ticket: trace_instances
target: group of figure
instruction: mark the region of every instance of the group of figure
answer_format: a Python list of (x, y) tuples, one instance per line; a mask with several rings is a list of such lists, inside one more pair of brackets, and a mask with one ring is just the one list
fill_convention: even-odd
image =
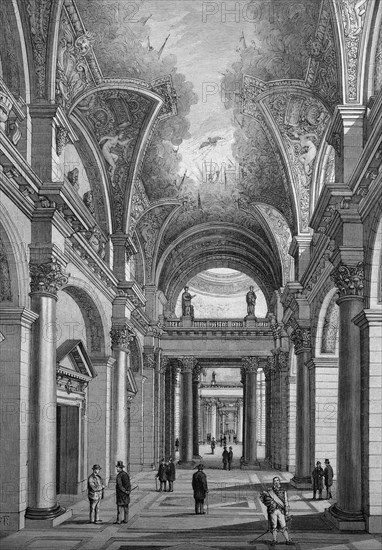
[(168, 481), (168, 492), (173, 492), (173, 484), (175, 480), (176, 476), (176, 469), (172, 457), (169, 457), (168, 462), (165, 461), (165, 458), (162, 458), (156, 476), (159, 479), (160, 485), (159, 491), (162, 492), (162, 491), (166, 492), (166, 485)]
[[(130, 477), (124, 470), (125, 467), (122, 461), (118, 461), (116, 465), (117, 472), (116, 483), (116, 492), (117, 518), (114, 524), (128, 523), (128, 516), (130, 499), (131, 487)], [(99, 516), (100, 510), (100, 503), (104, 496), (104, 492), (105, 486), (102, 478), (100, 475), (101, 466), (99, 464), (95, 464), (92, 469), (92, 473), (88, 478), (88, 497), (90, 506), (89, 517), (89, 523), (94, 523), (96, 524), (103, 523)]]
[(233, 459), (233, 451), (231, 446), (230, 446), (228, 451), (226, 446), (225, 445), (222, 455), (223, 469), (226, 470), (228, 466), (228, 470), (231, 470), (231, 467)]
[(318, 497), (321, 501), (322, 497), (323, 486), (325, 482), (326, 494), (326, 499), (332, 499), (331, 488), (333, 481), (333, 470), (331, 465), (329, 459), (325, 459), (325, 469), (322, 468), (320, 461), (317, 461), (316, 466), (312, 472), (312, 480), (313, 496), (313, 500), (316, 500), (316, 495), (318, 490)]

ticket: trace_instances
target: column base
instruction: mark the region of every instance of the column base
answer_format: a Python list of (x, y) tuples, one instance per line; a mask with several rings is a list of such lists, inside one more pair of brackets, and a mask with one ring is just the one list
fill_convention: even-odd
[(192, 458), (194, 462), (194, 460), (200, 461), (202, 458), (203, 457), (198, 454), (194, 454)]
[(72, 515), (72, 509), (66, 509), (61, 507), (58, 505), (48, 509), (38, 509), (28, 508), (25, 515), (25, 529), (48, 529), (56, 526), (68, 520)]
[(290, 480), (290, 484), (294, 487), (298, 489), (312, 489), (312, 483), (311, 478), (310, 476), (302, 477), (295, 476)]
[(196, 465), (197, 464), (193, 461), (178, 461), (177, 466), (177, 468), (182, 469), (194, 469)]
[(344, 511), (337, 507), (336, 503), (329, 508), (325, 510), (325, 517), (335, 525), (339, 530), (344, 531), (366, 531), (366, 523), (363, 515), (361, 511), (357, 512), (350, 512)]

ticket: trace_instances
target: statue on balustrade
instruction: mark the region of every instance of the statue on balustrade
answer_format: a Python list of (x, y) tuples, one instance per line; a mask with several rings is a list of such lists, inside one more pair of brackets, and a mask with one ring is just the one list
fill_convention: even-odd
[(189, 291), (189, 287), (185, 285), (184, 290), (184, 291), (182, 295), (182, 316), (188, 316), (192, 318), (193, 320), (194, 316), (194, 308), (192, 304), (191, 305), (191, 301), (195, 296), (196, 295), (191, 295)]
[(246, 296), (247, 310), (247, 318), (253, 318), (256, 320), (255, 314), (255, 310), (256, 300), (257, 299), (256, 295), (254, 291), (254, 287), (252, 286), (251, 285), (249, 291)]

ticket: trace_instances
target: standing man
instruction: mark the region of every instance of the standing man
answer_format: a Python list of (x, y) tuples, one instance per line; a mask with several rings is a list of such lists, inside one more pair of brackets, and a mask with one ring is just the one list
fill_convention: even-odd
[(271, 545), (277, 545), (277, 527), (283, 534), (287, 545), (292, 545), (293, 543), (289, 538), (288, 529), (286, 524), (289, 514), (289, 504), (286, 490), (281, 490), (280, 478), (276, 476), (273, 479), (273, 485), (271, 489), (264, 491), (260, 494), (260, 499), (267, 508), (268, 519), (271, 529), (273, 539)]
[(173, 482), (175, 481), (176, 475), (175, 477), (176, 469), (172, 457), (169, 457), (169, 458), (167, 466), (167, 478), (169, 485), (169, 492), (173, 492)]
[(105, 487), (102, 479), (99, 473), (102, 467), (98, 464), (94, 464), (92, 468), (93, 472), (88, 478), (88, 497), (90, 506), (89, 519), (89, 523), (94, 523), (98, 524), (103, 522), (99, 518), (99, 510), (100, 502), (103, 497), (103, 491)]
[[(118, 474), (116, 480), (116, 493), (117, 515), (117, 520), (113, 523), (117, 524), (126, 523), (128, 522), (128, 512), (130, 500), (131, 484), (129, 475), (124, 471), (125, 465), (124, 467), (123, 461), (118, 461), (116, 466)], [(123, 520), (121, 519), (122, 511), (124, 516)]]
[(167, 466), (163, 457), (160, 464), (159, 463), (158, 471), (155, 478), (159, 478), (160, 483), (160, 487), (159, 491), (162, 492), (163, 489), (165, 493), (166, 492), (167, 472)]
[(331, 467), (329, 459), (325, 459), (325, 463), (324, 476), (326, 491), (326, 499), (331, 499), (333, 498), (331, 492), (331, 487), (333, 484), (333, 478), (334, 476), (332, 467)]
[(204, 500), (208, 492), (207, 479), (206, 475), (203, 471), (203, 464), (198, 464), (198, 470), (193, 475), (192, 481), (192, 485), (194, 493), (195, 505), (195, 514), (205, 514), (204, 507)]
[(223, 467), (224, 470), (227, 470), (227, 466), (229, 458), (229, 454), (225, 445), (224, 448), (222, 455)]
[(212, 437), (211, 444), (211, 449), (213, 455), (215, 450), (216, 444), (216, 442), (214, 437)]
[(312, 477), (313, 495), (313, 499), (316, 500), (316, 493), (318, 489), (319, 497), (320, 501), (322, 498), (323, 483), (324, 471), (321, 466), (321, 462), (317, 461), (315, 469), (312, 472)]
[(233, 453), (232, 446), (229, 447), (228, 456), (228, 470), (231, 470), (231, 466), (233, 459)]

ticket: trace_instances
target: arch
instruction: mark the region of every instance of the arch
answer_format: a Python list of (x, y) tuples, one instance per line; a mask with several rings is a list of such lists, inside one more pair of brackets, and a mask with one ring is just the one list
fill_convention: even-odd
[(370, 233), (369, 242), (367, 248), (365, 272), (365, 293), (368, 308), (382, 308), (382, 217), (381, 213), (382, 209), (382, 198), (377, 205), (372, 225), (372, 229)]
[(0, 25), (2, 30), (0, 36), (0, 41), (1, 51), (6, 53), (8, 57), (6, 60), (2, 58), (3, 78), (12, 93), (17, 97), (21, 96), (29, 104), (31, 100), (31, 88), (29, 68), (33, 66), (31, 48), (27, 46), (26, 37), (24, 33), (24, 28), (26, 24), (23, 20), (22, 16), (23, 12), (21, 3), (20, 9), (17, 0), (10, 0), (12, 1), (3, 3), (0, 12)]
[[(329, 354), (334, 357), (338, 357), (338, 306), (336, 305), (337, 293), (337, 288), (332, 288), (324, 297), (320, 310), (317, 323), (315, 345), (315, 357), (318, 357)], [(334, 325), (335, 316), (332, 312), (337, 312), (337, 332), (335, 340), (335, 344), (332, 351), (323, 351), (325, 348), (325, 333), (327, 333), (329, 329), (328, 323)], [(330, 329), (335, 331), (335, 326), (331, 326)], [(325, 349), (329, 349), (328, 345)]]
[(29, 303), (28, 288), (29, 290), (29, 272), (27, 250), (28, 250), (26, 242), (21, 236), (13, 222), (9, 213), (3, 204), (0, 203), (0, 238), (3, 243), (3, 250), (6, 256), (9, 269), (12, 301), (13, 304), (22, 307), (28, 307)]
[(108, 335), (109, 325), (101, 303), (95, 291), (90, 290), (89, 285), (83, 280), (73, 277), (69, 277), (68, 282), (61, 290), (69, 295), (78, 305), (84, 318), (88, 344), (92, 355), (105, 355), (109, 345), (109, 339)]
[(365, 45), (366, 52), (364, 80), (364, 103), (367, 104), (369, 97), (377, 94), (382, 88), (382, 59), (381, 55), (382, 33), (382, 7), (381, 3), (376, 3), (374, 14), (369, 13), (369, 21), (370, 29), (368, 42)]

